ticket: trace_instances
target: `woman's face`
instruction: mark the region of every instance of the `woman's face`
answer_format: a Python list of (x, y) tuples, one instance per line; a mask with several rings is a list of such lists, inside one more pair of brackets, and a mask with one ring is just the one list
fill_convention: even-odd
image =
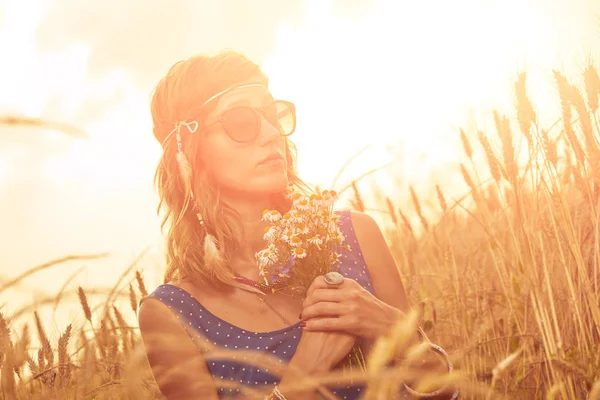
[[(286, 150), (287, 142), (279, 127), (273, 125), (275, 111), (274, 100), (266, 86), (250, 86), (233, 89), (213, 101), (218, 102), (212, 112), (206, 116), (202, 134), (200, 150), (204, 166), (221, 191), (232, 194), (255, 197), (284, 191), (288, 184)], [(256, 125), (248, 122), (252, 120), (252, 111), (246, 108), (235, 109), (240, 106), (249, 107), (257, 111)], [(234, 141), (245, 135), (244, 141), (253, 136), (254, 131), (257, 136), (246, 142)], [(217, 122), (224, 116), (228, 122)]]

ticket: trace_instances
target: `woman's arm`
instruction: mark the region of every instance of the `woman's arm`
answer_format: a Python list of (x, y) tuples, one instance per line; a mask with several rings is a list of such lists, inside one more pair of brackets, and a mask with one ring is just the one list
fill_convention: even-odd
[(217, 400), (218, 397), (214, 380), (199, 349), (192, 341), (185, 330), (169, 308), (157, 299), (147, 298), (141, 304), (138, 313), (138, 321), (147, 356), (155, 379), (162, 394), (169, 400), (200, 399)]
[(390, 250), (380, 229), (375, 220), (367, 214), (360, 212), (351, 211), (351, 216), (352, 222), (357, 238), (360, 247), (368, 269), (376, 296), (385, 303), (396, 308), (404, 313), (408, 313), (410, 309), (410, 304), (398, 269)]

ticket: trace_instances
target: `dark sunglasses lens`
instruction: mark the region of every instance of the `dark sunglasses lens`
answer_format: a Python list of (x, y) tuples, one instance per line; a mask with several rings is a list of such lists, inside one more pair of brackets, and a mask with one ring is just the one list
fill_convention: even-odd
[(253, 140), (258, 134), (260, 127), (260, 122), (259, 117), (253, 109), (246, 107), (236, 107), (225, 112), (222, 116), (222, 123), (226, 131), (233, 140), (240, 142), (247, 142)]

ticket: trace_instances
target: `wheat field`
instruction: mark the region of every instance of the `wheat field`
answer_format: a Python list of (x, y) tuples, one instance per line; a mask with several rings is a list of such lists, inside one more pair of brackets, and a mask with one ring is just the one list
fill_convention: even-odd
[[(370, 205), (354, 183), (352, 205), (357, 210), (381, 209), (387, 214), (390, 228), (385, 232), (418, 316), (410, 321), (421, 325), (431, 340), (446, 349), (458, 371), (447, 379), (460, 384), (464, 399), (600, 399), (600, 137), (599, 114), (600, 80), (597, 68), (591, 63), (583, 71), (583, 87), (573, 85), (558, 71), (553, 72), (560, 113), (551, 127), (538, 126), (535, 107), (527, 96), (525, 73), (520, 75), (514, 86), (516, 108), (514, 118), (494, 113), (495, 132), (459, 132), (466, 160), (458, 166), (469, 190), (461, 198), (450, 199), (438, 185), (435, 211), (409, 187), (412, 207), (402, 209), (384, 193), (376, 193)], [(126, 297), (135, 316), (139, 299), (147, 294), (143, 273), (131, 265), (100, 304), (91, 304), (89, 294), (96, 289), (78, 287), (77, 296), (85, 323), (65, 326), (58, 341), (50, 341), (35, 307), (27, 307), (13, 315), (0, 314), (1, 399), (161, 399), (149, 368), (135, 319), (125, 318), (117, 300)], [(389, 360), (390, 350), (403, 341), (401, 326), (376, 344), (368, 361), (368, 373), (357, 378), (370, 382), (365, 398), (386, 399), (402, 378), (411, 374), (409, 370), (381, 368)], [(67, 257), (39, 266), (0, 286), (0, 294), (30, 274), (69, 261)], [(488, 162), (485, 171), (473, 160), (478, 153)], [(246, 390), (247, 398), (261, 398), (254, 389)], [(305, 380), (298, 385), (317, 385), (319, 381)], [(256, 360), (267, 365), (273, 360), (263, 357)], [(48, 303), (58, 303), (63, 291)], [(16, 321), (25, 322), (17, 330)], [(33, 344), (33, 334), (41, 345)]]

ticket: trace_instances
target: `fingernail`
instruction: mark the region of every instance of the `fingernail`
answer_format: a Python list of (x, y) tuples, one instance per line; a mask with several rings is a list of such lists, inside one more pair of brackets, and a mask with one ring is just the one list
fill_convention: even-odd
[(298, 325), (302, 328), (306, 326), (306, 322), (304, 321), (303, 321)]

